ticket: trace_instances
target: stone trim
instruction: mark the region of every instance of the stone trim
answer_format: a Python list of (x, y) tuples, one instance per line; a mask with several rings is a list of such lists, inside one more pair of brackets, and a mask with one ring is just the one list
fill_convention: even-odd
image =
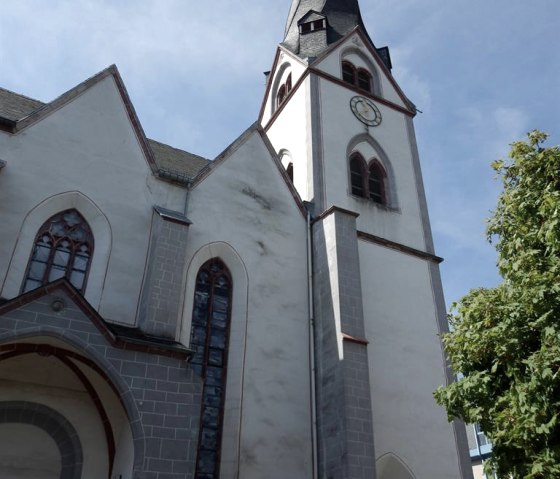
[[(77, 365), (72, 361), (69, 358), (66, 350), (45, 344), (16, 343), (18, 344), (0, 345), (0, 362), (15, 357), (28, 354), (51, 355), (55, 357), (69, 369), (75, 375), (85, 388), (91, 399), (98, 413), (103, 426), (108, 450), (108, 460), (110, 473), (112, 473), (116, 450), (114, 436), (110, 421), (102, 402), (96, 390), (87, 377)], [(84, 361), (74, 353), (72, 356), (84, 363)], [(109, 384), (116, 393), (114, 386), (108, 381)], [(108, 379), (102, 374), (103, 378)]]
[(373, 243), (395, 250), (438, 264), (444, 261), (444, 259), (433, 254), (416, 249), (375, 235), (358, 230), (357, 235), (359, 239)]
[(345, 333), (342, 333), (342, 337), (343, 341), (364, 345), (366, 346), (369, 345), (369, 341), (367, 339), (353, 336)]
[(5, 402), (0, 402), (0, 423), (16, 423), (32, 425), (41, 429), (47, 433), (56, 443), (60, 452), (62, 466), (59, 479), (79, 479), (82, 477), (83, 455), (82, 447), (77, 432), (69, 421), (59, 413), (49, 407), (36, 403), (24, 401), (9, 401)]
[(178, 359), (185, 360), (191, 356), (191, 351), (179, 343), (170, 343), (156, 342), (159, 338), (153, 336), (154, 342), (152, 342), (133, 337), (128, 337), (124, 329), (119, 332), (112, 331), (110, 324), (106, 322), (78, 291), (64, 278), (32, 291), (21, 295), (7, 302), (0, 307), (0, 316), (32, 302), (40, 298), (59, 291), (66, 293), (79, 308), (85, 316), (87, 316), (109, 343), (116, 348), (166, 356)]
[(187, 226), (191, 225), (192, 223), (185, 215), (179, 212), (168, 209), (160, 206), (154, 205), (153, 208), (155, 211), (163, 220)]
[(415, 180), (422, 224), (423, 232), (425, 243), (425, 247), (428, 252), (433, 254), (435, 251), (433, 238), (431, 230), (426, 196), (422, 174), (420, 161), (414, 127), (412, 118), (406, 118), (406, 124), (412, 158), (412, 164)]
[(313, 224), (324, 219), (334, 213), (341, 213), (347, 215), (352, 216), (356, 218), (360, 215), (359, 213), (355, 212), (335, 206), (331, 206), (331, 207), (325, 210), (319, 215), (317, 217), (313, 218), (312, 224)]

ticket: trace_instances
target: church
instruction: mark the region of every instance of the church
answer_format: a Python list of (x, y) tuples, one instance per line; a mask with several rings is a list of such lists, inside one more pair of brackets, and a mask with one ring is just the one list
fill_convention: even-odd
[(275, 51), (257, 121), (212, 161), (147, 138), (116, 66), (111, 66), (47, 103), (0, 88), (0, 477), (12, 479), (472, 479), (464, 424), (447, 421), (445, 411), (434, 403), (432, 391), (451, 380), (438, 335), (448, 329), (437, 256), (434, 250), (413, 123), (417, 110), (393, 78), (389, 48), (375, 46), (364, 25), (357, 0), (292, 0), (283, 39)]

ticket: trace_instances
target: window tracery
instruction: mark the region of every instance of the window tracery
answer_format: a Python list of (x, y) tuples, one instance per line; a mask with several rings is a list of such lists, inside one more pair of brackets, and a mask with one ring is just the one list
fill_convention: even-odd
[(22, 292), (30, 291), (48, 283), (64, 277), (68, 279), (73, 286), (83, 293), (85, 289), (94, 247), (94, 241), (90, 226), (78, 211), (71, 209), (54, 215), (41, 226), (35, 240), (33, 250), (28, 265), (22, 288)]

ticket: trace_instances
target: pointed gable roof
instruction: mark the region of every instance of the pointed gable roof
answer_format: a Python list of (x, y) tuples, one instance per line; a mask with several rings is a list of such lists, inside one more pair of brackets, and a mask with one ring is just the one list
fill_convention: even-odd
[(347, 34), (357, 26), (359, 26), (366, 32), (362, 19), (359, 7), (358, 0), (292, 0), (292, 3), (286, 24), (285, 35), (283, 45), (293, 52), (298, 54), (299, 50), (299, 33), (298, 22), (311, 10), (326, 16), (328, 24), (327, 29), (327, 44), (329, 45), (339, 40)]
[[(123, 100), (129, 118), (149, 164), (158, 177), (176, 182), (183, 183), (182, 179), (194, 178), (210, 161), (199, 156), (147, 138), (146, 137), (116, 65), (112, 65), (66, 92), (51, 102), (45, 103), (0, 87), (0, 129), (4, 128), (7, 132), (15, 134), (41, 120), (46, 116), (67, 104), (82, 93), (108, 76), (113, 77)], [(0, 168), (4, 165), (0, 162)]]

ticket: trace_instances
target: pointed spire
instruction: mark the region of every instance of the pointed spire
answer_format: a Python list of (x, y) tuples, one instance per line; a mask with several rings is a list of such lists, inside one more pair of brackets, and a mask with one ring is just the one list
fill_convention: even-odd
[(326, 37), (326, 44), (318, 45), (315, 49), (316, 51), (307, 51), (301, 56), (316, 56), (325, 47), (335, 42), (344, 36), (358, 25), (367, 33), (364, 26), (361, 15), (358, 0), (292, 0), (292, 3), (286, 24), (285, 35), (283, 45), (292, 51), (297, 54), (303, 54), (300, 51), (300, 29), (299, 24), (303, 18), (311, 11), (326, 17), (327, 22)]

